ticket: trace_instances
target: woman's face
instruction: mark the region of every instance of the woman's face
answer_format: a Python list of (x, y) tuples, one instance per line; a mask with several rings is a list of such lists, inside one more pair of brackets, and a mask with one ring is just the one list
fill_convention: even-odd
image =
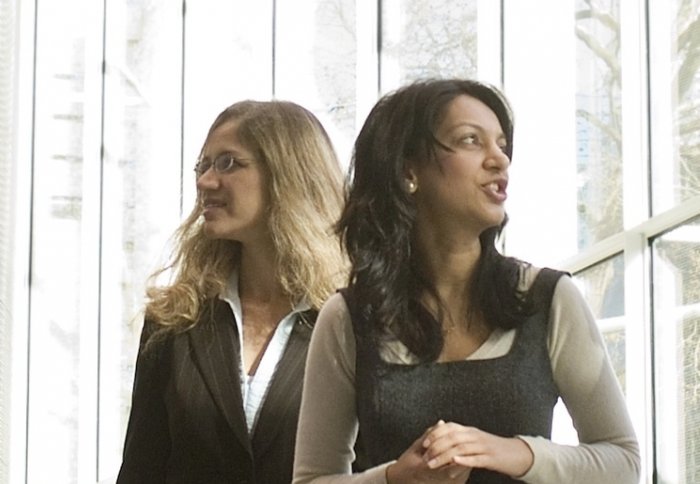
[(475, 98), (465, 95), (460, 95), (448, 104), (443, 118), (436, 131), (436, 138), (452, 151), (437, 147), (436, 162), (409, 163), (409, 176), (413, 176), (418, 188), (414, 195), (418, 212), (418, 221), (428, 221), (431, 230), (447, 229), (465, 231), (477, 236), (486, 229), (501, 224), (505, 216), (504, 204), (507, 198), (508, 170), (510, 161), (504, 151), (507, 141), (495, 113), (483, 103)]
[(269, 238), (267, 226), (269, 199), (267, 187), (268, 175), (265, 168), (240, 141), (238, 137), (238, 121), (232, 120), (224, 123), (213, 131), (207, 140), (200, 160), (212, 161), (219, 157), (229, 155), (236, 160), (227, 172), (218, 174), (213, 165), (197, 178), (198, 197), (204, 219), (204, 233), (211, 238), (236, 240), (244, 244), (259, 241), (263, 238)]

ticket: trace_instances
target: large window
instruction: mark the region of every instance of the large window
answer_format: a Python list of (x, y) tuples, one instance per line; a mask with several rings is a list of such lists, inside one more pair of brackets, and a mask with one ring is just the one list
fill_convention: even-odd
[(232, 2), (213, 0), (193, 2), (108, 0), (104, 2), (73, 0), (25, 2), (0, 1), (0, 105), (0, 141), (0, 443), (0, 482), (41, 483), (111, 482), (117, 474), (131, 399), (131, 390), (147, 278), (167, 256), (168, 238), (194, 201), (193, 166), (210, 123), (223, 108), (241, 99), (289, 99), (308, 107), (322, 120), (347, 161), (356, 126), (355, 98), (359, 88), (376, 98), (377, 83), (360, 88), (356, 79), (357, 22), (354, 0)]
[[(0, 482), (55, 483), (111, 482), (118, 469), (129, 406), (146, 279), (167, 254), (168, 237), (191, 208), (195, 190), (192, 168), (210, 123), (223, 108), (240, 99), (288, 99), (309, 107), (325, 124), (344, 163), (349, 163), (353, 138), (378, 95), (414, 79), (451, 76), (474, 77), (502, 86), (514, 106), (516, 126), (504, 248), (509, 255), (570, 271), (597, 317), (641, 442), (645, 483), (687, 484), (700, 482), (699, 326), (700, 296), (700, 0), (538, 0), (448, 0), (264, 0), (252, 2), (144, 0), (0, 0), (0, 431)], [(562, 441), (576, 440), (573, 429), (565, 430), (565, 414), (556, 433)]]
[[(700, 297), (700, 217), (686, 220), (652, 240), (653, 294), (654, 376), (654, 392), (657, 418), (654, 423), (659, 483), (694, 483), (700, 481)], [(668, 2), (655, 0), (650, 2), (650, 41), (658, 48), (650, 50), (651, 136), (651, 204), (653, 214), (663, 219), (664, 214), (682, 211), (700, 198), (700, 61), (700, 0), (675, 0)]]
[(505, 90), (514, 103), (516, 118), (515, 152), (509, 203), (510, 222), (506, 236), (506, 251), (542, 265), (552, 265), (572, 272), (600, 325), (612, 363), (626, 397), (641, 446), (643, 462), (643, 483), (688, 484), (698, 482), (700, 411), (698, 405), (698, 290), (700, 286), (698, 220), (700, 214), (699, 169), (700, 37), (699, 0), (629, 2), (618, 0), (587, 0), (524, 2), (504, 1)]
[(652, 244), (654, 276), (654, 321), (655, 351), (659, 356), (655, 371), (656, 376), (655, 397), (657, 404), (658, 418), (655, 423), (656, 437), (655, 449), (658, 456), (660, 483), (700, 483), (700, 256), (700, 216), (654, 239)]

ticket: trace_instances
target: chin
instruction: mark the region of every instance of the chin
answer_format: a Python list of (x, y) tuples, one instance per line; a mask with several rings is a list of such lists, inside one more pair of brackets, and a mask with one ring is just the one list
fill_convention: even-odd
[(216, 224), (205, 223), (203, 227), (203, 232), (206, 237), (213, 239), (221, 239), (228, 238), (225, 234), (221, 229), (216, 227)]
[(501, 215), (497, 224), (499, 226), (505, 225), (507, 223), (508, 219), (507, 213), (505, 212), (504, 211)]
[(494, 214), (486, 220), (485, 221), (489, 228), (494, 227), (500, 226), (506, 219), (507, 218), (505, 212), (501, 212), (497, 214)]
[(480, 234), (483, 234), (485, 231), (493, 229), (500, 229), (506, 217), (502, 217), (500, 218), (494, 218), (487, 220), (483, 220), (482, 222)]

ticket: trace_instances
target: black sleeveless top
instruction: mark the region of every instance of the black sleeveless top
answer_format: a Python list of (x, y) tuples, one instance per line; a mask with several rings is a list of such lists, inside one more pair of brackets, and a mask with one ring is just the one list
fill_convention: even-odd
[[(482, 360), (464, 360), (440, 363), (432, 362), (408, 365), (388, 363), (381, 359), (378, 350), (361, 329), (364, 321), (360, 318), (350, 290), (341, 290), (350, 311), (357, 344), (355, 380), (359, 434), (356, 446), (358, 457), (354, 465), (355, 470), (362, 470), (398, 458), (424, 431), (440, 419), (478, 428), (490, 433), (506, 437), (521, 435), (550, 437), (553, 409), (559, 394), (553, 379), (547, 345), (547, 328), (551, 301), (555, 285), (563, 273), (546, 268), (541, 270), (528, 293), (536, 308), (535, 314), (526, 319), (518, 329), (511, 349), (504, 356)], [(471, 484), (487, 484), (520, 482), (498, 473), (475, 468), (467, 481)]]

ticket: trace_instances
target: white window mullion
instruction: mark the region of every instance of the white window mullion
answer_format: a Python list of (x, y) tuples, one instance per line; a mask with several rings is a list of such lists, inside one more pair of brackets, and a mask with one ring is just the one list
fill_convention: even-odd
[(623, 0), (620, 5), (621, 69), (622, 146), (623, 180), (623, 201), (624, 227), (629, 228), (647, 220), (650, 215), (649, 210), (650, 186), (649, 182), (648, 117), (648, 106), (647, 99), (648, 83), (646, 55), (646, 17), (643, 3), (636, 0)]
[[(654, 330), (654, 350), (656, 355), (665, 355), (663, 366), (655, 364), (654, 394), (656, 398), (654, 403), (655, 409), (660, 411), (657, 417), (663, 423), (655, 425), (657, 442), (672, 443), (680, 442), (679, 415), (679, 391), (678, 387), (681, 373), (678, 364), (678, 334), (674, 314), (664, 314), (665, 321), (658, 320), (662, 317), (659, 311), (654, 311), (655, 324), (664, 324), (663, 331)], [(681, 458), (678, 445), (656, 445), (656, 472), (661, 483), (680, 483)], [(654, 279), (656, 283), (669, 289), (654, 294), (654, 304), (664, 308), (675, 308), (675, 275), (668, 265), (662, 263), (654, 264)]]
[(676, 190), (674, 181), (677, 176), (675, 166), (674, 143), (674, 124), (673, 117), (676, 104), (673, 91), (673, 72), (675, 71), (673, 55), (674, 48), (668, 43), (673, 37), (673, 25), (674, 21), (671, 17), (672, 10), (665, 0), (649, 0), (649, 17), (651, 21), (649, 27), (650, 45), (656, 46), (650, 52), (650, 84), (651, 88), (650, 105), (651, 123), (650, 127), (651, 145), (651, 155), (657, 166), (664, 166), (668, 168), (654, 170), (652, 187), (654, 212), (664, 208), (673, 207), (675, 203)]
[[(646, 58), (646, 14), (643, 2), (624, 0), (620, 2), (621, 82), (623, 191), (623, 220), (626, 229), (648, 220), (650, 189), (649, 185), (647, 96), (648, 82)], [(624, 242), (625, 272), (625, 336), (626, 396), (629, 410), (639, 441), (642, 460), (642, 483), (650, 483), (653, 475), (653, 397), (651, 349), (651, 307), (649, 295), (650, 275), (648, 241), (645, 235), (636, 230), (625, 233)]]
[(10, 242), (12, 249), (10, 312), (10, 325), (12, 348), (10, 359), (10, 382), (9, 433), (12, 444), (9, 448), (9, 482), (25, 482), (27, 475), (27, 431), (28, 359), (29, 344), (28, 331), (30, 296), (29, 281), (31, 254), (31, 192), (33, 110), (35, 28), (35, 2), (22, 2), (18, 0), (14, 3), (17, 8), (15, 40), (16, 67), (14, 92), (17, 117), (13, 137), (15, 143), (13, 174), (13, 187), (11, 211), (12, 229)]
[(79, 393), (78, 458), (78, 482), (97, 482), (98, 395), (100, 299), (100, 266), (102, 209), (101, 205), (102, 191), (102, 140), (103, 50), (104, 2), (86, 1), (84, 13), (86, 24), (84, 95), (82, 190), (80, 305)]
[(401, 27), (405, 22), (402, 8), (399, 0), (380, 0), (379, 4), (381, 9), (381, 13), (378, 26), (381, 32), (381, 42), (379, 56), (380, 95), (399, 87), (400, 81), (400, 69), (398, 59), (396, 53), (387, 51), (391, 46), (395, 46), (399, 44), (401, 40)]
[(651, 350), (652, 346), (651, 307), (649, 289), (651, 282), (649, 246), (647, 237), (642, 232), (628, 232), (625, 238), (625, 295), (626, 373), (626, 396), (629, 412), (639, 440), (642, 462), (642, 475), (640, 483), (652, 484), (654, 463), (653, 438), (653, 414), (652, 359)]

